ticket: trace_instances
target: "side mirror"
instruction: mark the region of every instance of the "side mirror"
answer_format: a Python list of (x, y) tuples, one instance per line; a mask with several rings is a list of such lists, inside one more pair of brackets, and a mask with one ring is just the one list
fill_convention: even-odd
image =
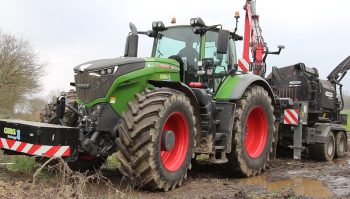
[(218, 36), (217, 53), (222, 54), (226, 54), (228, 49), (229, 35), (229, 31), (220, 29), (219, 32)]
[(124, 57), (137, 57), (138, 45), (138, 38), (136, 26), (132, 23), (130, 21), (129, 27), (130, 25), (131, 32), (128, 36), (126, 40), (125, 51), (124, 53)]
[(277, 47), (280, 49), (285, 49), (285, 46), (283, 45), (278, 45)]

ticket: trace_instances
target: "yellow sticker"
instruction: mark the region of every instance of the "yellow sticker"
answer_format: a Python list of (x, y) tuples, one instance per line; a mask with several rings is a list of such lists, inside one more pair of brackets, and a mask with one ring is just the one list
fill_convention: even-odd
[(160, 79), (165, 80), (169, 80), (170, 78), (170, 76), (166, 74), (161, 74), (160, 77)]
[(110, 103), (114, 104), (116, 101), (116, 97), (110, 97)]
[(12, 135), (16, 135), (17, 133), (16, 129), (10, 128), (4, 128), (4, 134)]

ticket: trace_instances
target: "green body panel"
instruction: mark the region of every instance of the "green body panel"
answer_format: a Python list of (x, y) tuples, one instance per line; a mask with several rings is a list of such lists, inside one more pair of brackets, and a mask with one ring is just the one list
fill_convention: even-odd
[(237, 85), (240, 80), (241, 82), (241, 76), (235, 75), (237, 76), (227, 76), (224, 80), (220, 87), (218, 89), (213, 99), (218, 100), (227, 100), (231, 99), (231, 95)]
[(148, 80), (169, 81), (180, 81), (179, 70), (179, 65), (177, 61), (171, 59), (159, 58), (146, 58), (145, 66), (143, 69), (132, 72), (121, 76), (116, 79), (111, 86), (107, 94), (104, 98), (95, 99), (89, 103), (85, 104), (80, 100), (78, 98), (78, 104), (84, 104), (88, 108), (92, 107), (99, 103), (110, 103), (116, 112), (120, 115), (127, 109), (127, 103), (131, 101), (135, 98), (135, 94), (141, 92), (147, 88), (152, 88), (153, 86), (147, 82)]
[[(200, 59), (201, 59), (205, 58), (205, 45), (200, 45), (200, 50), (199, 55), (200, 53)], [(206, 39), (206, 35), (203, 35), (201, 39), (201, 43), (204, 44), (205, 44)]]

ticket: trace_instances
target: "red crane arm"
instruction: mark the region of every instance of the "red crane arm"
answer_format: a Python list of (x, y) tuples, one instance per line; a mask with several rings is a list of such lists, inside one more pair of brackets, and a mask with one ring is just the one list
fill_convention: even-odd
[[(247, 0), (244, 9), (246, 10), (245, 21), (243, 49), (243, 59), (239, 59), (239, 66), (243, 72), (248, 72), (249, 68), (251, 68), (254, 74), (261, 75), (263, 74), (266, 68), (266, 63), (265, 65), (264, 59), (266, 51), (266, 47), (259, 22), (259, 17), (256, 12), (256, 0)], [(250, 50), (252, 53), (253, 62), (250, 61)]]

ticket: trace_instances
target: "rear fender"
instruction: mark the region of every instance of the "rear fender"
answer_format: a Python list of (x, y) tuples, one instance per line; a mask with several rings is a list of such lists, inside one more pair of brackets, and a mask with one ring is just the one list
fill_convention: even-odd
[(248, 87), (252, 85), (257, 85), (263, 87), (268, 93), (272, 100), (273, 104), (275, 103), (274, 95), (272, 89), (266, 80), (259, 76), (251, 74), (241, 74), (243, 75), (229, 76), (224, 80), (224, 81), (215, 95), (215, 99), (226, 100), (236, 100), (241, 98)]

